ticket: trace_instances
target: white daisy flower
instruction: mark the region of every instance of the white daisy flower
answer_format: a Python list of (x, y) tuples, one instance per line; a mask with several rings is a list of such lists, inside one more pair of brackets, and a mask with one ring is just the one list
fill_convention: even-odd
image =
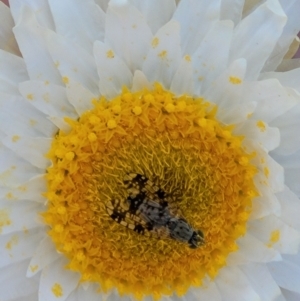
[(300, 0), (277, 0), (257, 1), (249, 7), (241, 0), (112, 0), (108, 2), (104, 0), (10, 0), (10, 9), (0, 2), (0, 198), (0, 301), (36, 300), (43, 301), (109, 300), (132, 300), (293, 301), (300, 300), (300, 200), (300, 67), (299, 60), (284, 59), (300, 28)]

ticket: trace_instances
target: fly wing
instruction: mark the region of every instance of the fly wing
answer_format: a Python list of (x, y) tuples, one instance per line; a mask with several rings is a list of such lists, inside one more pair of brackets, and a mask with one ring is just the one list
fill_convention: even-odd
[(145, 234), (152, 229), (152, 226), (139, 216), (129, 211), (131, 210), (126, 208), (125, 207), (120, 200), (111, 200), (106, 203), (106, 210), (110, 217), (118, 223), (125, 227), (126, 227), (140, 234)]
[[(155, 207), (160, 206), (158, 207), (164, 208), (168, 207), (169, 210), (174, 212), (178, 211), (174, 204), (172, 197), (168, 194), (162, 189), (153, 182), (143, 175), (135, 173), (131, 173), (126, 175), (124, 179), (124, 183), (127, 189), (130, 199), (136, 199), (142, 196), (148, 200), (148, 204), (150, 201), (152, 206)], [(128, 199), (129, 203), (132, 200)]]

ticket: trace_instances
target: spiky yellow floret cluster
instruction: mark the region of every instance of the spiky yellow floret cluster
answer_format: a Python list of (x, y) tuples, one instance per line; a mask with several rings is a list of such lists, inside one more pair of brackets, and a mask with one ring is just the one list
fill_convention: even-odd
[[(102, 98), (94, 102), (94, 109), (83, 114), (79, 120), (67, 120), (71, 130), (67, 133), (60, 131), (54, 139), (48, 156), (53, 162), (47, 173), (48, 189), (46, 196), (48, 200), (48, 210), (43, 213), (45, 222), (50, 226), (49, 234), (54, 242), (58, 251), (63, 252), (70, 260), (68, 268), (81, 272), (82, 281), (95, 281), (100, 283), (100, 290), (105, 290), (116, 287), (121, 294), (133, 294), (137, 299), (147, 294), (158, 298), (163, 294), (171, 294), (175, 291), (179, 295), (183, 295), (191, 285), (200, 286), (204, 276), (216, 277), (219, 269), (226, 264), (226, 256), (237, 249), (236, 240), (246, 232), (246, 224), (251, 208), (251, 199), (257, 195), (252, 179), (257, 169), (250, 163), (253, 155), (244, 152), (242, 146), (243, 137), (233, 136), (233, 127), (220, 124), (215, 117), (217, 107), (199, 98), (184, 96), (176, 97), (157, 84), (153, 91), (145, 90), (133, 93), (125, 89), (119, 96), (110, 101)], [(201, 229), (205, 236), (205, 245), (197, 249), (190, 249), (186, 244), (170, 239), (161, 239), (140, 235), (118, 224), (107, 214), (105, 204), (109, 199), (121, 199), (126, 206), (127, 191), (123, 184), (124, 175), (131, 172), (142, 174), (153, 181), (165, 191), (175, 194), (173, 206), (177, 206), (185, 219), (196, 229)]]

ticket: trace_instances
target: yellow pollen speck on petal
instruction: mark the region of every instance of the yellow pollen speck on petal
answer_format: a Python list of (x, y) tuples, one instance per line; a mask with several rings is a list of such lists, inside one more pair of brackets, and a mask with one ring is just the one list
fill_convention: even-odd
[(5, 195), (6, 199), (11, 200), (15, 199), (14, 195), (10, 192)]
[(262, 132), (264, 132), (266, 130), (266, 126), (264, 122), (260, 120), (259, 122), (258, 120), (256, 124), (257, 126), (260, 130)]
[(280, 232), (279, 230), (275, 230), (271, 232), (269, 242), (267, 246), (270, 247), (271, 247), (280, 240)]
[(241, 84), (242, 83), (242, 79), (238, 78), (240, 77), (231, 76), (230, 75), (229, 80), (232, 84)]
[(113, 129), (117, 127), (117, 124), (115, 120), (112, 119), (107, 122), (107, 126), (109, 129)]
[(19, 141), (21, 137), (19, 135), (15, 135), (12, 137), (12, 141), (15, 142)]
[(31, 126), (35, 126), (37, 123), (37, 121), (32, 119), (31, 120), (30, 118), (29, 123)]
[(61, 285), (57, 283), (56, 283), (52, 286), (51, 290), (52, 292), (55, 296), (56, 297), (62, 297), (63, 295), (63, 289)]
[(165, 50), (161, 51), (158, 55), (158, 57), (160, 57), (162, 59), (166, 59), (168, 54), (169, 53)]
[(65, 154), (65, 158), (70, 161), (72, 161), (74, 159), (75, 155), (75, 153), (73, 152), (68, 152)]
[(142, 113), (142, 108), (139, 106), (135, 106), (132, 110), (133, 113), (138, 116), (139, 115)]
[(270, 173), (269, 169), (266, 167), (264, 169), (264, 175), (268, 178)]
[(69, 84), (69, 78), (67, 76), (63, 76), (65, 77), (62, 77), (62, 80), (64, 84)]
[(5, 249), (11, 250), (13, 246), (18, 244), (18, 237), (19, 236), (15, 235), (10, 239), (11, 240), (7, 242), (5, 247), (7, 248)]
[(113, 50), (108, 50), (106, 53), (107, 58), (110, 58), (111, 59), (115, 57)]
[(12, 222), (11, 221), (8, 213), (7, 210), (0, 210), (0, 232), (1, 234), (2, 230), (3, 227), (11, 225)]
[(30, 269), (33, 274), (35, 271), (37, 271), (38, 267), (38, 265), (30, 265)]
[(159, 40), (156, 36), (152, 41), (151, 44), (153, 48), (156, 48), (159, 44)]
[(28, 100), (33, 100), (34, 98), (33, 94), (27, 94), (27, 96), (26, 96)]
[(184, 58), (187, 62), (191, 62), (191, 59), (190, 55), (185, 55)]

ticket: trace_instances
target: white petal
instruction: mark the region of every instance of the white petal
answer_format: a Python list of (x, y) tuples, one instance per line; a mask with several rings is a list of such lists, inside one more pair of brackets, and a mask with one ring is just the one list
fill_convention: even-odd
[(291, 59), (284, 59), (281, 63), (276, 70), (276, 71), (281, 72), (287, 72), (293, 70), (297, 68), (300, 68), (300, 58), (293, 58)]
[(14, 23), (9, 9), (8, 6), (1, 2), (0, 3), (0, 49), (2, 49), (11, 53), (18, 55), (20, 54), (16, 41), (13, 34), (12, 29), (14, 25)]
[(282, 293), (284, 296), (286, 300), (287, 301), (299, 301), (300, 299), (300, 293), (298, 293), (287, 290), (281, 288)]
[(299, 231), (300, 231), (300, 220), (299, 216), (300, 210), (300, 201), (298, 197), (291, 191), (286, 187), (285, 190), (277, 194), (276, 195), (281, 205), (281, 210), (282, 212), (280, 218), (283, 221), (288, 225)]
[(93, 94), (81, 84), (71, 79), (66, 87), (67, 96), (68, 100), (74, 107), (76, 111), (79, 116), (88, 110), (92, 109), (93, 108), (92, 99), (96, 99), (96, 95)]
[(28, 76), (25, 64), (23, 59), (17, 56), (11, 54), (7, 52), (0, 50), (0, 70), (1, 74), (0, 83), (0, 89), (1, 93), (6, 93), (10, 94), (19, 95), (18, 87), (18, 83), (23, 81), (28, 80)]
[(238, 251), (230, 254), (227, 259), (227, 265), (232, 266), (241, 265), (250, 263), (255, 262), (259, 262), (263, 263), (271, 261), (277, 261), (281, 260), (281, 256), (279, 252), (273, 249), (268, 247), (256, 238), (249, 233), (248, 232), (245, 236), (238, 239), (237, 243), (239, 247)]
[(281, 294), (281, 292), (278, 286), (272, 277), (266, 265), (264, 264), (259, 264), (251, 263), (253, 264), (243, 265), (240, 268), (245, 275), (246, 275), (250, 282), (252, 287), (260, 297), (262, 301), (285, 301)]
[(49, 29), (54, 30), (55, 28), (52, 16), (50, 10), (49, 5), (47, 0), (10, 0), (9, 2), (11, 11), (15, 22), (17, 24), (22, 17), (22, 10), (24, 6), (28, 6), (34, 14), (35, 18), (41, 26), (45, 27)]
[(272, 156), (278, 163), (284, 167), (285, 177), (285, 182), (288, 187), (295, 193), (296, 193), (299, 198), (300, 196), (300, 184), (299, 186), (300, 180), (300, 150), (299, 150), (291, 155), (283, 156), (285, 155), (277, 155), (276, 150), (272, 152)]
[[(232, 38), (233, 28), (233, 23), (228, 20), (224, 21), (219, 21), (215, 23), (207, 33), (199, 46), (192, 56), (192, 60), (195, 72), (194, 73), (195, 88), (197, 83), (197, 89), (195, 90), (195, 94), (206, 91), (211, 84), (211, 82), (217, 78), (226, 68), (228, 63), (229, 55), (229, 50)], [(222, 44), (222, 47), (218, 46)]]
[[(30, 300), (34, 301), (38, 300), (38, 291), (36, 290), (35, 292), (29, 295), (26, 295), (26, 301), (28, 300), (32, 301)], [(24, 301), (24, 296), (20, 297), (12, 300), (15, 301)]]
[(142, 13), (145, 16), (146, 20), (150, 27), (153, 34), (155, 34), (160, 27), (161, 27), (170, 20), (175, 10), (176, 6), (176, 4), (174, 0), (167, 0), (163, 1), (159, 0), (150, 0), (145, 1), (135, 0), (130, 0), (130, 2), (134, 4)]
[(276, 153), (283, 155), (288, 155), (293, 153), (300, 149), (300, 136), (298, 130), (300, 127), (300, 103), (288, 111), (271, 122), (270, 125), (280, 128), (280, 138), (281, 142), (279, 147), (276, 149)]
[(33, 81), (20, 82), (19, 88), (20, 92), (23, 96), (23, 97), (29, 101), (31, 105), (32, 105), (45, 114), (49, 116), (64, 118), (66, 116), (73, 118), (77, 118), (78, 116), (75, 111), (74, 107), (69, 103), (66, 93), (66, 89), (60, 86), (54, 84), (37, 81)]
[(278, 285), (284, 288), (295, 292), (300, 293), (300, 253), (297, 254), (299, 255), (287, 255), (283, 256), (284, 261), (278, 262), (272, 262), (268, 263), (268, 266), (271, 273)]
[(215, 21), (219, 20), (220, 12), (221, 0), (214, 1), (196, 0), (180, 0), (178, 7), (174, 14), (174, 19), (179, 21), (181, 26), (180, 30), (182, 50), (183, 54), (193, 54), (206, 34), (209, 29)]
[(265, 122), (270, 122), (276, 118), (289, 110), (297, 104), (300, 100), (300, 96), (296, 95), (296, 94), (292, 89), (288, 89), (282, 86), (278, 80), (274, 79), (270, 79), (257, 82), (250, 83), (246, 83), (245, 91), (247, 91), (243, 97), (243, 101), (247, 102), (255, 100), (257, 101), (257, 106), (252, 116), (252, 118), (257, 120), (261, 119)]
[(11, 96), (0, 93), (0, 126), (2, 131), (8, 135), (14, 136), (15, 135), (22, 136), (22, 135), (34, 137), (38, 136), (42, 136), (47, 137), (52, 136), (56, 132), (57, 128), (47, 120), (45, 115), (33, 107), (26, 101), (20, 96)]
[(30, 296), (34, 295), (35, 292), (37, 292), (38, 288), (39, 277), (37, 275), (34, 279), (30, 279), (25, 277), (26, 271), (28, 264), (28, 260), (24, 260), (23, 262), (19, 262), (5, 267), (0, 270), (0, 295), (2, 300), (14, 301), (15, 299), (19, 298), (22, 300), (36, 300), (34, 299), (30, 299)]
[(57, 252), (55, 248), (55, 246), (53, 242), (49, 236), (46, 236), (41, 240), (34, 253), (31, 259), (28, 267), (26, 276), (28, 277), (32, 277), (45, 267), (52, 264), (55, 261), (62, 256), (62, 255)]
[(296, 193), (299, 198), (300, 198), (300, 185), (299, 187), (300, 179), (300, 169), (298, 168), (292, 169), (292, 168), (285, 171), (285, 179), (288, 186), (294, 193)]
[(59, 117), (52, 116), (48, 116), (47, 119), (51, 121), (58, 129), (63, 131), (63, 132), (67, 133), (69, 132), (71, 128), (69, 124), (65, 122), (63, 118)]
[(34, 177), (40, 174), (42, 170), (40, 170), (23, 159), (17, 156), (9, 149), (2, 145), (0, 147), (0, 186), (13, 186), (20, 185), (25, 182), (29, 179)]
[[(109, 98), (113, 98), (121, 92), (122, 86), (130, 87), (132, 83), (132, 73), (123, 61), (114, 53), (112, 49), (108, 46), (100, 42), (95, 42), (94, 49), (94, 54), (100, 80), (99, 85), (100, 93), (105, 96)], [(115, 72), (116, 69), (119, 72)]]
[(51, 33), (47, 35), (47, 43), (50, 54), (66, 84), (70, 79), (75, 80), (79, 82), (88, 89), (94, 93), (98, 93), (98, 79), (96, 66), (93, 57), (89, 53), (79, 46), (70, 42), (66, 39), (55, 33)]
[[(282, 166), (275, 161), (272, 157), (267, 154), (266, 150), (261, 147), (257, 141), (245, 139), (243, 145), (246, 149), (249, 154), (255, 152), (255, 157), (250, 161), (257, 167), (259, 172), (255, 178), (255, 184), (265, 184), (271, 189), (272, 193), (284, 190), (284, 171)], [(260, 187), (260, 185), (256, 187)]]
[(108, 5), (109, 0), (95, 0), (95, 3), (105, 12), (106, 12)]
[(46, 42), (46, 37), (50, 31), (40, 26), (36, 20), (33, 12), (26, 6), (22, 11), (21, 19), (13, 30), (19, 46), (23, 57), (26, 64), (28, 73), (31, 79), (44, 80), (56, 84), (61, 84), (61, 77), (47, 49)]
[(0, 236), (0, 268), (9, 265), (13, 263), (22, 261), (32, 256), (36, 247), (41, 239), (45, 234), (43, 229), (34, 229), (22, 232), (12, 233)]
[[(289, 226), (276, 217), (271, 215), (257, 220), (250, 220), (248, 223), (248, 231), (254, 236), (260, 240), (268, 246), (273, 248), (284, 254), (293, 254), (297, 253), (300, 245), (300, 233)], [(275, 238), (272, 237), (275, 235)]]
[(114, 300), (123, 301), (132, 301), (132, 297), (130, 296), (123, 295), (125, 296), (120, 296), (118, 292), (115, 289), (111, 292), (110, 292), (108, 296), (103, 296), (103, 300), (108, 301), (116, 301)]
[(52, 139), (42, 138), (36, 138), (21, 136), (9, 136), (5, 138), (2, 141), (5, 146), (9, 148), (21, 157), (35, 166), (39, 168), (45, 169), (49, 166), (50, 162), (49, 160), (45, 158), (45, 154), (49, 151), (52, 141)]
[(136, 70), (133, 77), (132, 90), (133, 92), (142, 90), (144, 88), (151, 89), (151, 85), (148, 80), (144, 74), (144, 73), (139, 70)]
[(39, 289), (39, 300), (48, 301), (57, 301), (58, 297), (54, 293), (52, 290), (55, 286), (59, 286), (62, 290), (62, 294), (58, 299), (62, 301), (66, 300), (69, 295), (76, 287), (80, 278), (79, 274), (69, 270), (65, 270), (65, 266), (67, 262), (66, 258), (61, 258), (54, 263), (44, 268), (42, 272)]
[[(94, 284), (91, 283), (87, 289), (85, 290), (82, 285), (75, 291), (71, 294), (76, 298), (73, 300), (79, 301), (83, 300), (92, 301), (105, 301), (102, 295), (104, 293), (100, 293), (96, 290), (100, 289), (98, 287), (98, 285)], [(122, 299), (116, 299), (114, 300), (122, 301)], [(67, 301), (70, 301), (68, 297)]]
[(223, 301), (222, 296), (216, 285), (213, 281), (206, 279), (203, 281), (203, 285), (199, 288), (190, 288), (190, 289), (185, 296), (186, 300), (193, 301), (200, 300)]
[(163, 84), (165, 88), (169, 88), (173, 77), (180, 64), (181, 58), (180, 38), (179, 33), (180, 26), (178, 22), (174, 21), (169, 21), (166, 25), (159, 29), (152, 41), (152, 46), (144, 62), (142, 70), (151, 82), (159, 82)]
[(239, 22), (240, 22), (245, 1), (241, 0), (222, 0), (221, 7), (221, 20), (232, 20), (236, 26)]
[(233, 41), (231, 48), (230, 61), (233, 61), (239, 58), (245, 58), (248, 63), (246, 78), (251, 79), (256, 79), (259, 74), (282, 32), (282, 31), (287, 19), (278, 2), (278, 0), (268, 0), (260, 6), (252, 13), (242, 20), (235, 29), (234, 34)]
[(248, 119), (249, 116), (255, 111), (257, 103), (253, 101), (253, 102), (242, 103), (232, 104), (227, 107), (223, 105), (222, 104), (222, 108), (218, 107), (217, 115), (217, 119), (223, 123), (226, 124), (236, 124), (241, 123)]
[(7, 201), (1, 200), (1, 211), (0, 209), (1, 225), (0, 232), (3, 234), (19, 231), (24, 231), (38, 227), (43, 226), (37, 215), (38, 212), (42, 212), (44, 209), (44, 205), (28, 201), (19, 202), (13, 206), (12, 201)]
[[(208, 100), (219, 105), (219, 110), (224, 111), (223, 109), (230, 110), (240, 103), (243, 95), (244, 95), (244, 84), (243, 80), (246, 70), (247, 65), (245, 59), (239, 59), (231, 64), (215, 81), (211, 83), (207, 90), (203, 92), (203, 96)], [(239, 84), (233, 84), (232, 78), (239, 80)], [(219, 114), (220, 116), (223, 114)]]
[(62, 1), (50, 0), (49, 3), (55, 23), (56, 28), (56, 32), (62, 35), (70, 41), (79, 45), (89, 53), (92, 54), (93, 44), (95, 40), (99, 40), (103, 41), (104, 35), (104, 29), (105, 15), (101, 8), (91, 0), (85, 0), (84, 2), (80, 0), (66, 0)]
[(44, 175), (40, 175), (33, 178), (32, 178), (24, 183), (21, 184), (23, 185), (17, 186), (14, 182), (14, 186), (9, 188), (5, 187), (6, 188), (0, 187), (0, 197), (7, 200), (11, 200), (15, 201), (20, 200), (25, 200), (43, 203), (45, 203), (46, 199), (41, 195), (47, 190), (45, 177)]
[(215, 282), (219, 289), (222, 296), (222, 301), (241, 301), (239, 300), (248, 301), (261, 301), (260, 297), (259, 297), (250, 284), (250, 282), (244, 274), (236, 267), (228, 267), (221, 269), (219, 275), (216, 277)]
[(144, 60), (147, 53), (149, 51), (152, 35), (151, 31), (143, 15), (132, 5), (127, 1), (121, 5), (116, 1), (111, 1), (107, 11), (105, 29), (105, 43), (111, 46), (112, 48), (117, 54), (127, 65), (133, 73), (137, 69), (141, 69), (143, 60)]
[(288, 17), (286, 26), (284, 27), (283, 32), (278, 41), (269, 59), (266, 63), (263, 70), (266, 71), (271, 71), (276, 69), (282, 60), (289, 48), (296, 35), (298, 34), (300, 27), (300, 20), (299, 16), (300, 8), (300, 2), (297, 0), (280, 0), (280, 3), (284, 11)]
[(193, 75), (193, 71), (192, 62), (189, 56), (187, 56), (182, 59), (178, 69), (175, 74), (172, 80), (170, 90), (176, 94), (177, 96), (180, 95), (185, 94), (194, 95)]
[(269, 151), (277, 148), (280, 144), (280, 134), (278, 128), (272, 127), (265, 123), (261, 120), (248, 120), (236, 126), (234, 133), (238, 135), (244, 135), (245, 137), (244, 144), (246, 145), (249, 140), (251, 140), (259, 145)]
[(263, 185), (259, 185), (259, 190), (260, 196), (257, 197), (252, 200), (252, 207), (251, 214), (249, 218), (252, 219), (256, 219), (272, 214), (279, 216), (281, 213), (281, 207), (279, 202), (277, 198), (274, 193), (274, 191), (267, 186), (262, 184)]
[(283, 86), (290, 87), (296, 90), (300, 93), (300, 68), (299, 68), (284, 72), (270, 72), (264, 73), (259, 77), (262, 79), (268, 79), (275, 78), (279, 80), (279, 81)]

